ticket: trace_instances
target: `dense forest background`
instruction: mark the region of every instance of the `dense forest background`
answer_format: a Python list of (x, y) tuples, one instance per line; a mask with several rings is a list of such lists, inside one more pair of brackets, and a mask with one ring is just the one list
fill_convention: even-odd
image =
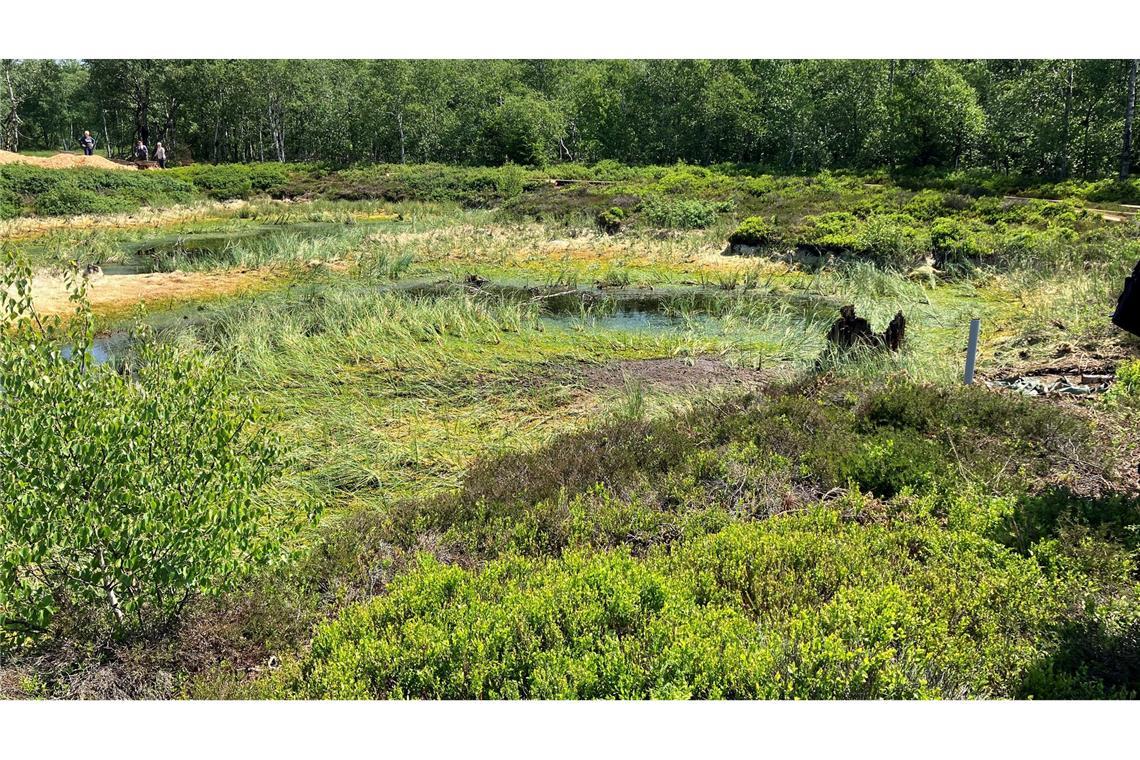
[(1131, 124), (1135, 106), (1136, 60), (608, 60), (463, 61), (459, 60), (2, 60), (4, 148), (13, 149), (73, 149), (84, 128), (97, 137), (100, 153), (123, 155), (136, 140), (163, 141), (176, 161), (440, 162), (481, 165), (614, 161), (629, 163), (747, 163), (778, 171), (813, 171), (829, 168), (953, 169), (982, 168), (1061, 179), (1127, 175), (1136, 164)]

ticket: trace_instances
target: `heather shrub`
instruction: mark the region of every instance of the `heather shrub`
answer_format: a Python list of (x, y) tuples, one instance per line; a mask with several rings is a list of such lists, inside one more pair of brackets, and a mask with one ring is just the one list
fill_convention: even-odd
[(739, 244), (754, 246), (765, 245), (775, 241), (775, 232), (771, 224), (762, 217), (753, 216), (743, 220), (729, 237), (729, 242), (734, 245)]
[(626, 213), (624, 209), (618, 206), (613, 206), (599, 213), (595, 219), (599, 227), (608, 234), (615, 234), (621, 230), (622, 224), (626, 217)]
[(710, 202), (692, 199), (667, 199), (660, 196), (650, 195), (643, 199), (640, 209), (646, 219), (652, 226), (675, 229), (696, 229), (708, 227), (715, 223), (718, 214), (731, 209), (731, 202)]

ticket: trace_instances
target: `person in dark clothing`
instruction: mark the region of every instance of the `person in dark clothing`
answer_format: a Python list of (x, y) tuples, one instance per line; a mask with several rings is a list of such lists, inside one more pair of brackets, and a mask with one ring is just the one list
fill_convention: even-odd
[(135, 149), (135, 158), (140, 161), (145, 161), (149, 160), (149, 150), (142, 140), (138, 140)]
[(89, 131), (85, 131), (80, 141), (79, 141), (85, 155), (89, 156), (93, 155), (95, 144), (94, 139)]
[(155, 159), (160, 168), (166, 169), (166, 153), (162, 143), (156, 142)]

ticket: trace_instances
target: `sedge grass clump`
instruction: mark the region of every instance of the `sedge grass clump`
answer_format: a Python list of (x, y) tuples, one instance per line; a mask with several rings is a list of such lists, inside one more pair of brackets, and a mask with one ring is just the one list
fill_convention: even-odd
[(562, 384), (555, 379), (587, 362), (594, 364), (607, 359), (658, 356), (695, 341), (684, 334), (658, 335), (600, 329), (582, 330), (541, 317), (544, 302), (489, 292), (428, 293), (417, 289), (381, 289), (372, 284), (327, 283), (318, 279), (276, 295), (250, 299), (228, 306), (214, 317), (184, 329), (203, 347), (232, 354), (238, 383), (277, 414), (280, 432), (309, 468), (310, 481), (330, 499), (392, 499), (457, 484), (465, 467), (479, 453), (516, 449), (541, 442), (557, 431), (578, 429), (591, 415), (602, 412), (612, 396), (603, 387), (583, 393), (570, 374)]

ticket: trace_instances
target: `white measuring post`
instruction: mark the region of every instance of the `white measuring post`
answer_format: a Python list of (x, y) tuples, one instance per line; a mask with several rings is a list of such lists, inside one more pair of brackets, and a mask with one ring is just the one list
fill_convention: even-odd
[(971, 320), (964, 377), (964, 384), (968, 385), (973, 384), (974, 374), (980, 328), (980, 319), (976, 318)]

